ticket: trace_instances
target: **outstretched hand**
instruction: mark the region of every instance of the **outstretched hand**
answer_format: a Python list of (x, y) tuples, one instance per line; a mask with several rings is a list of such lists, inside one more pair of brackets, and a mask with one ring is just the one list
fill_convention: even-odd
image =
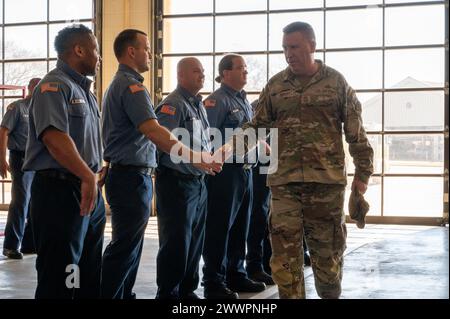
[(211, 175), (215, 175), (215, 173), (219, 173), (222, 170), (223, 162), (216, 159), (210, 154), (206, 152), (202, 152), (200, 157), (200, 161), (194, 159), (194, 164), (193, 162), (194, 167), (195, 167), (203, 171), (207, 174)]

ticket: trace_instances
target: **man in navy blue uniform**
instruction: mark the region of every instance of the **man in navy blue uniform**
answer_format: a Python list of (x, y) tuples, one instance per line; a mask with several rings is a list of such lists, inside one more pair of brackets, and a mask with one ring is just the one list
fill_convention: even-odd
[[(244, 265), (245, 261), (246, 244), (253, 194), (251, 165), (247, 163), (225, 163), (222, 173), (208, 179), (208, 211), (206, 223), (205, 242), (203, 256), (205, 263), (203, 270), (203, 281), (205, 288), (205, 298), (211, 298), (234, 299), (239, 298), (237, 292), (257, 292), (265, 290), (265, 284), (261, 282), (256, 282), (248, 278)], [(236, 129), (252, 119), (253, 112), (243, 89), (247, 81), (247, 68), (244, 60), (240, 55), (228, 54), (222, 58), (219, 64), (219, 75), (216, 80), (222, 85), (204, 101), (210, 125), (220, 131), (225, 142), (225, 129)]]
[(106, 177), (106, 196), (111, 209), (112, 221), (112, 239), (104, 253), (102, 267), (102, 285), (101, 290), (102, 298), (132, 299), (136, 297), (132, 290), (134, 285), (142, 252), (145, 229), (151, 212), (152, 188), (152, 174), (156, 165), (156, 147), (167, 153), (175, 152), (174, 156), (180, 156), (187, 160), (200, 157), (204, 160), (193, 165), (201, 171), (220, 171), (221, 164), (213, 163), (211, 155), (207, 152), (200, 153), (192, 151), (181, 143), (165, 128), (158, 123), (149, 93), (143, 84), (144, 79), (141, 74), (149, 70), (150, 58), (150, 45), (147, 35), (140, 30), (128, 29), (119, 33), (114, 42), (114, 51), (119, 64), (118, 71), (104, 95), (102, 113), (102, 133), (105, 150), (103, 156), (109, 167)]
[(101, 169), (101, 148), (98, 106), (94, 95), (90, 90), (92, 81), (86, 76), (94, 76), (98, 70), (101, 59), (96, 38), (90, 29), (82, 25), (72, 25), (61, 30), (55, 38), (55, 48), (58, 55), (57, 67), (45, 76), (34, 91), (29, 111), (29, 138), (27, 143), (24, 167), (25, 171), (36, 171), (31, 188), (31, 218), (37, 251), (36, 267), (38, 276), (35, 298), (95, 298), (99, 296), (101, 258), (105, 220), (105, 209), (101, 194), (98, 190), (96, 173)]
[[(247, 239), (246, 270), (250, 279), (263, 282), (267, 285), (273, 285), (275, 284), (270, 275), (270, 264), (271, 250), (268, 227), (268, 219), (270, 208), (271, 193), (270, 189), (267, 185), (267, 173), (262, 172), (263, 167), (268, 168), (269, 163), (258, 162), (257, 166), (253, 167), (253, 201), (250, 220), (248, 237)], [(258, 100), (251, 103), (253, 111), (255, 112)]]
[[(28, 111), (32, 93), (35, 87), (41, 79), (39, 78), (33, 78), (29, 81), (28, 88), (28, 95), (23, 99), (17, 100), (9, 105), (1, 123), (0, 132), (0, 175), (5, 179), (10, 170), (12, 183), (11, 190), (11, 201), (9, 207), (7, 221), (5, 229), (5, 237), (3, 245), (3, 255), (11, 259), (23, 259), (23, 253), (31, 253), (35, 252), (29, 215), (30, 188), (34, 173), (32, 172), (24, 172), (22, 169), (25, 153), (26, 142), (28, 135)], [(6, 158), (6, 148), (9, 148), (9, 164)]]
[[(207, 191), (205, 183), (205, 173), (188, 163), (174, 164), (167, 153), (160, 153), (156, 179), (156, 200), (158, 216), (159, 241), (160, 245), (157, 260), (157, 278), (158, 290), (157, 299), (169, 298), (196, 299), (200, 298), (195, 293), (199, 282), (199, 263), (203, 246), (207, 201)], [(192, 57), (180, 59), (177, 68), (178, 87), (160, 103), (156, 110), (159, 123), (175, 134), (181, 128), (186, 130), (189, 134), (188, 146), (192, 145), (193, 149), (207, 152), (211, 152), (209, 125), (201, 96), (197, 93), (203, 88), (204, 78), (204, 70), (200, 61)]]

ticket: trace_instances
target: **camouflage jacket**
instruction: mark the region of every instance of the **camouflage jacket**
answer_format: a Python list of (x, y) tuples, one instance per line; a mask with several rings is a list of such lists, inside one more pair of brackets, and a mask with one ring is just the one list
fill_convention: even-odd
[(329, 184), (347, 184), (342, 131), (349, 146), (349, 151), (354, 160), (356, 177), (366, 183), (373, 172), (373, 150), (369, 143), (362, 123), (361, 112), (361, 105), (356, 96), (354, 91), (347, 83), (344, 77), (337, 71), (316, 60), (321, 66), (320, 70), (313, 76), (307, 84), (302, 85), (288, 67), (271, 78), (261, 93), (254, 118), (251, 122), (245, 124), (243, 128), (278, 128), (278, 169), (275, 173), (268, 176), (268, 185), (281, 185), (293, 182), (313, 182)]

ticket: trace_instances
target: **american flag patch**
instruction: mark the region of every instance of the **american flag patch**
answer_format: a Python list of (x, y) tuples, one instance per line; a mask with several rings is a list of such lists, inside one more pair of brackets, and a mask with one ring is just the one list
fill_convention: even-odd
[(55, 82), (49, 82), (47, 83), (43, 83), (40, 87), (41, 93), (48, 92), (57, 92), (59, 88), (59, 84)]
[(211, 107), (215, 107), (216, 103), (216, 100), (212, 99), (206, 99), (204, 102), (204, 106), (207, 108)]
[(167, 114), (170, 115), (175, 115), (176, 109), (176, 108), (172, 106), (165, 104), (167, 105), (163, 105), (161, 109), (161, 113)]
[(132, 84), (134, 85), (130, 85), (129, 87), (132, 94), (136, 93), (140, 91), (144, 91), (145, 90), (145, 86), (144, 88), (143, 84)]

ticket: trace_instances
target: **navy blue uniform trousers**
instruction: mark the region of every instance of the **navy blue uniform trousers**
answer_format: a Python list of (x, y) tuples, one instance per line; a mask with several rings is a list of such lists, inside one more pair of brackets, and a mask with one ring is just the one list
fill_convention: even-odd
[[(81, 184), (74, 175), (69, 179), (62, 179), (39, 174), (41, 172), (36, 172), (31, 189), (31, 217), (37, 253), (36, 266), (38, 277), (38, 282), (35, 295), (36, 299), (49, 298), (53, 299), (92, 298), (98, 298), (100, 291), (100, 279), (103, 238), (105, 223), (105, 209), (103, 199), (99, 190), (95, 208), (89, 216), (80, 216)], [(69, 276), (75, 274), (73, 266), (78, 267), (79, 281), (79, 287), (74, 287), (75, 280), (71, 280)]]
[(111, 168), (106, 178), (106, 197), (111, 210), (112, 239), (106, 248), (103, 256), (102, 271), (102, 281), (101, 292), (102, 298), (113, 299), (128, 299), (133, 298), (133, 294), (132, 290), (134, 286), (142, 252), (145, 230), (147, 226), (151, 211), (153, 188), (151, 175), (138, 172)]
[(18, 250), (21, 245), (28, 250), (34, 250), (34, 245), (32, 237), (32, 229), (29, 217), (29, 212), (30, 190), (34, 174), (34, 172), (26, 171), (22, 171), (22, 169), (24, 158), (24, 152), (18, 151), (10, 150), (9, 155), (9, 163), (11, 171), (12, 182), (11, 191), (11, 201), (9, 207), (6, 226), (5, 227), (5, 237), (3, 247), (7, 249)]
[(247, 278), (245, 267), (246, 240), (248, 232), (250, 213), (253, 198), (252, 177), (252, 169), (244, 169), (242, 164), (224, 164), (223, 169), (220, 173), (215, 176), (208, 177), (208, 209), (206, 223), (203, 257), (205, 263), (203, 269), (203, 282), (206, 287), (213, 287), (224, 284), (228, 281), (238, 280), (243, 278)]
[(268, 228), (268, 217), (270, 209), (270, 202), (271, 194), (270, 187), (266, 186), (267, 180), (267, 174), (259, 174), (260, 167), (259, 165), (253, 169), (253, 201), (247, 244), (246, 267), (247, 272), (254, 272), (270, 270), (269, 262), (270, 264), (271, 250)]
[(156, 200), (158, 219), (159, 241), (159, 250), (157, 258), (157, 281), (158, 289), (157, 298), (182, 298), (197, 289), (199, 282), (199, 264), (203, 247), (207, 201), (207, 190), (203, 176), (196, 177), (175, 172), (174, 170), (162, 167), (157, 170), (155, 186), (156, 190)]

